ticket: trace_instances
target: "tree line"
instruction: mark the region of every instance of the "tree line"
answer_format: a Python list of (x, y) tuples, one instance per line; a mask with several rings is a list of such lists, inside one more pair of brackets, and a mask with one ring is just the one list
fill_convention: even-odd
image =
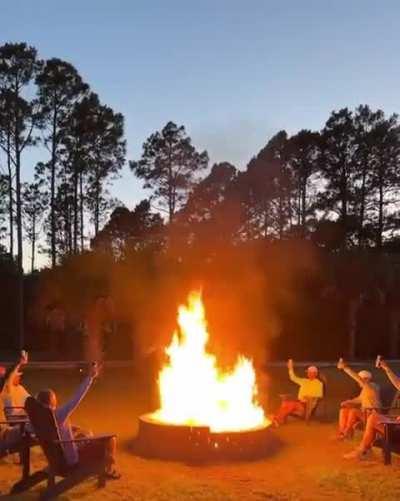
[[(23, 43), (7, 43), (0, 47), (0, 186), (1, 194), (0, 215), (3, 246), (11, 257), (15, 257), (19, 271), (23, 267), (24, 237), (31, 245), (31, 268), (35, 269), (35, 256), (37, 245), (43, 233), (45, 242), (44, 251), (48, 254), (52, 267), (66, 255), (82, 251), (87, 244), (88, 224), (92, 225), (96, 235), (107, 211), (113, 203), (108, 188), (109, 182), (117, 175), (125, 160), (125, 141), (123, 137), (123, 116), (101, 102), (71, 63), (55, 58), (41, 61), (35, 48)], [(34, 180), (26, 182), (25, 168), (27, 152), (34, 148), (42, 150), (44, 159), (34, 166)]]
[(165, 236), (185, 246), (203, 245), (210, 240), (214, 246), (217, 241), (235, 244), (256, 240), (309, 239), (319, 246), (331, 251), (354, 249), (397, 249), (400, 225), (398, 208), (400, 176), (400, 126), (397, 115), (386, 116), (382, 110), (372, 111), (369, 106), (363, 105), (353, 110), (346, 108), (332, 112), (321, 131), (302, 130), (290, 137), (285, 130), (276, 133), (242, 171), (227, 162), (214, 164), (206, 175), (208, 164), (208, 153), (196, 151), (183, 127), (170, 122), (162, 130), (151, 135), (144, 144), (141, 159), (130, 162), (131, 170), (151, 192), (150, 202), (139, 204), (133, 212), (127, 211), (122, 225), (121, 208), (113, 213), (110, 220), (93, 242), (95, 246), (111, 249), (115, 246), (119, 257), (123, 248), (132, 248), (132, 242), (146, 244), (145, 235), (154, 245), (154, 234), (160, 231), (161, 221), (156, 218), (151, 226), (148, 219), (146, 228), (137, 226), (137, 217), (145, 221), (154, 205), (166, 214)]
[[(355, 248), (396, 248), (400, 226), (398, 204), (400, 176), (400, 126), (397, 114), (389, 115), (363, 104), (354, 110), (345, 108), (332, 112), (321, 131), (302, 130), (292, 135), (279, 130), (242, 170), (227, 162), (210, 165), (207, 152), (196, 149), (184, 126), (170, 122), (146, 139), (140, 159), (129, 161), (131, 172), (142, 181), (150, 196), (131, 211), (111, 197), (110, 186), (127, 160), (123, 116), (102, 102), (71, 64), (56, 58), (41, 60), (35, 48), (23, 43), (8, 43), (0, 47), (0, 234), (3, 252), (15, 257), (18, 269), (22, 269), (25, 238), (31, 249), (31, 270), (35, 268), (36, 248), (47, 253), (52, 267), (68, 256), (81, 253), (90, 247), (110, 251), (117, 258), (142, 248), (161, 249), (168, 245), (197, 247), (209, 242), (238, 244), (254, 240), (311, 239), (317, 245), (333, 251)], [(34, 167), (34, 180), (26, 182), (25, 166), (28, 150), (40, 150), (43, 157)]]

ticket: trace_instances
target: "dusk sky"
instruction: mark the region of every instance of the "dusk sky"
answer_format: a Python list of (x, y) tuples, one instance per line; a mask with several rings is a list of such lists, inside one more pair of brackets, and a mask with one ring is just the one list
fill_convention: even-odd
[[(284, 128), (290, 133), (302, 128), (320, 129), (332, 109), (366, 103), (390, 113), (399, 111), (400, 67), (399, 63), (400, 39), (398, 32), (400, 2), (367, 0), (326, 2), (316, 1), (255, 1), (219, 0), (185, 1), (71, 0), (67, 2), (14, 0), (2, 4), (0, 15), (0, 43), (24, 41), (36, 47), (41, 58), (58, 57), (71, 62), (99, 95), (101, 100), (125, 115), (129, 159), (140, 157), (142, 144), (149, 134), (161, 128), (170, 120), (185, 125), (196, 147), (207, 149), (212, 162), (226, 160), (242, 168), (278, 129)], [(113, 193), (131, 207), (146, 195), (127, 167), (121, 179), (114, 184)], [(29, 153), (24, 156), (24, 168), (27, 178), (36, 159)]]

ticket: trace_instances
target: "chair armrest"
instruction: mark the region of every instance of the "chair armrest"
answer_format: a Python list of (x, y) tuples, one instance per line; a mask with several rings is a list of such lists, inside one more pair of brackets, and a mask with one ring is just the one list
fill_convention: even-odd
[(394, 421), (388, 421), (381, 423), (385, 426), (400, 426), (400, 421), (396, 420), (392, 420)]
[(16, 419), (12, 421), (11, 422), (6, 420), (7, 421), (0, 421), (0, 425), (15, 425), (20, 424), (18, 425), (25, 424), (29, 423), (29, 419), (22, 418), (20, 419)]
[(71, 443), (81, 443), (95, 441), (105, 441), (115, 437), (117, 436), (114, 434), (108, 434), (106, 435), (99, 435), (92, 437), (84, 437), (71, 440), (55, 440), (54, 443), (62, 444)]
[(6, 425), (9, 427), (14, 427), (18, 426), (20, 429), (21, 434), (23, 435), (27, 434), (26, 426), (30, 423), (28, 419), (17, 419), (10, 422), (11, 421), (0, 421), (0, 425)]

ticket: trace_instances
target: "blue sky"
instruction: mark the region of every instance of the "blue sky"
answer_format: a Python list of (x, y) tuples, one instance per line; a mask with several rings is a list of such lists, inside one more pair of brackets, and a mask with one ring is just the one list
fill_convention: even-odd
[[(159, 0), (145, 1), (123, 0), (70, 0), (66, 2), (51, 0), (14, 0), (2, 3), (0, 13), (0, 44), (9, 41), (25, 41), (35, 46), (42, 58), (59, 57), (73, 63), (103, 101), (125, 115), (129, 159), (140, 157), (142, 141), (170, 120), (185, 125), (195, 145), (208, 150), (212, 161), (227, 160), (242, 168), (272, 134), (282, 127), (293, 133), (301, 128), (319, 129), (332, 109), (366, 103), (390, 113), (399, 111), (400, 68), (399, 1), (351, 0), (320, 1), (216, 0)], [(126, 167), (122, 179), (115, 183), (112, 193), (131, 207), (146, 195)], [(29, 152), (24, 159), (26, 178), (31, 173), (34, 157)]]

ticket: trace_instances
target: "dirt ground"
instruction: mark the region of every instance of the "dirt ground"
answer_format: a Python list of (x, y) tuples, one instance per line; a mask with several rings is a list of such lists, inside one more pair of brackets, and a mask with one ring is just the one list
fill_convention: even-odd
[[(313, 423), (309, 425), (296, 421), (274, 431), (282, 445), (270, 456), (255, 462), (229, 463), (197, 466), (139, 458), (132, 452), (131, 445), (137, 429), (137, 416), (148, 409), (148, 396), (135, 383), (133, 374), (126, 370), (108, 371), (92, 390), (74, 416), (73, 422), (96, 432), (114, 432), (118, 434), (119, 444), (118, 461), (122, 479), (108, 483), (105, 489), (98, 490), (94, 481), (87, 481), (59, 499), (162, 501), (212, 501), (227, 500), (272, 501), (301, 500), (308, 501), (335, 498), (339, 500), (400, 500), (400, 462), (397, 457), (389, 468), (382, 465), (380, 450), (376, 450), (369, 459), (361, 462), (348, 462), (341, 457), (357, 443), (337, 443), (330, 440), (335, 431), (334, 423)], [(34, 394), (39, 388), (51, 386), (59, 392), (61, 400), (65, 399), (81, 378), (79, 373), (42, 371), (38, 373), (27, 373), (25, 384)], [(355, 389), (343, 376), (331, 375), (332, 389), (329, 400), (332, 417), (338, 401), (352, 394)], [(8, 459), (0, 462), (0, 492), (6, 494), (20, 473), (19, 468)], [(276, 371), (272, 376), (274, 391), (271, 406), (275, 405), (277, 393), (290, 389), (283, 371)], [(33, 470), (44, 463), (39, 449), (33, 451)], [(17, 498), (23, 500), (37, 499), (41, 486)]]

